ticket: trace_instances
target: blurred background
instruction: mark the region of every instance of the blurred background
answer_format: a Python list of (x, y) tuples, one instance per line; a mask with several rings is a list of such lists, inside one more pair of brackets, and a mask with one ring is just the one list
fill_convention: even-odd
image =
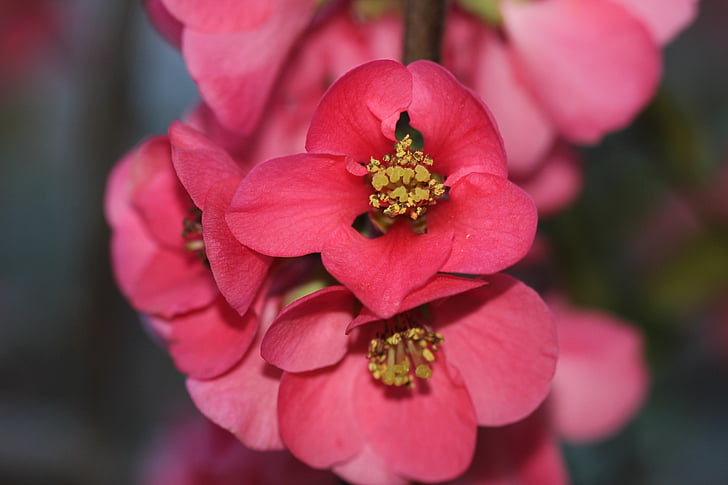
[[(152, 440), (164, 423), (192, 409), (181, 377), (163, 350), (149, 337), (114, 285), (108, 262), (109, 233), (102, 212), (105, 181), (113, 162), (147, 135), (162, 133), (197, 97), (179, 54), (154, 32), (138, 1), (112, 0), (0, 1), (0, 222), (0, 398), (0, 484), (133, 484)], [(618, 435), (593, 446), (564, 446), (574, 484), (722, 485), (728, 482), (728, 129), (728, 3), (724, 0), (702, 0), (698, 20), (664, 50), (665, 69), (661, 91), (632, 127), (607, 137), (599, 146), (583, 149), (586, 188), (572, 208), (541, 222), (541, 229), (552, 239), (553, 270), (574, 303), (611, 311), (638, 326), (643, 331), (653, 378), (649, 398), (638, 417)]]

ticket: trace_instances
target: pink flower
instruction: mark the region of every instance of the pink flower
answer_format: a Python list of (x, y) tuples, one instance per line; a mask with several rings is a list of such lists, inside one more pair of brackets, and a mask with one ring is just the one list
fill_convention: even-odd
[[(535, 292), (510, 277), (498, 274), (484, 281), (437, 274), (423, 288), (406, 296), (399, 314), (384, 320), (365, 308), (358, 312), (354, 295), (342, 286), (329, 287), (300, 299), (285, 308), (269, 328), (261, 344), (261, 356), (283, 370), (278, 393), (278, 418), (282, 440), (295, 456), (315, 468), (332, 467), (337, 474), (354, 483), (400, 483), (407, 478), (429, 482), (454, 478), (468, 467), (474, 451), (477, 425), (505, 425), (527, 416), (542, 400), (548, 391), (557, 353), (553, 323), (549, 312)], [(420, 305), (432, 301), (424, 311)]]
[[(198, 177), (183, 177), (183, 181), (190, 181), (190, 196), (178, 178), (173, 167), (169, 139), (163, 135), (146, 141), (123, 158), (110, 175), (106, 197), (106, 215), (112, 230), (111, 250), (113, 266), (120, 288), (135, 309), (145, 314), (166, 341), (175, 363), (182, 372), (200, 377), (210, 377), (222, 373), (239, 360), (254, 337), (257, 325), (253, 314), (247, 310), (267, 270), (269, 259), (240, 246), (219, 244), (225, 237), (232, 238), (222, 218), (229, 203), (225, 198), (225, 189), (231, 197), (240, 179), (239, 170), (231, 160), (225, 168), (209, 163), (197, 170)], [(228, 301), (221, 295), (213, 275), (216, 267), (235, 264), (239, 271), (247, 270), (246, 279), (237, 286), (239, 291)], [(215, 174), (226, 183), (215, 186), (216, 190), (207, 190), (205, 175)]]
[[(660, 47), (669, 40), (694, 17), (696, 0), (544, 0), (533, 2), (503, 0), (497, 4), (495, 14), (487, 24), (453, 10), (446, 29), (445, 62), (462, 81), (476, 91), (492, 109), (503, 135), (511, 169), (526, 174), (547, 154), (558, 136), (571, 142), (591, 144), (597, 142), (607, 133), (626, 126), (655, 93), (661, 70)], [(463, 0), (463, 4), (480, 4)]]
[[(374, 61), (349, 71), (329, 89), (313, 117), (305, 145), (309, 152), (271, 160), (255, 167), (241, 183), (226, 217), (231, 229), (240, 243), (262, 253), (283, 258), (320, 252), (324, 266), (365, 305), (384, 318), (396, 314), (405, 295), (422, 287), (437, 272), (484, 274), (496, 272), (518, 261), (528, 251), (535, 232), (536, 212), (530, 197), (506, 179), (505, 153), (487, 109), (440, 66), (422, 60), (406, 67), (394, 61)], [(413, 126), (425, 137), (423, 151), (413, 149), (410, 138), (395, 139), (395, 126), (405, 110)], [(357, 217), (367, 213), (366, 223), (384, 233), (381, 237), (367, 238), (351, 227)]]
[(294, 42), (311, 21), (316, 0), (274, 0), (263, 2), (256, 0), (223, 1), (189, 0), (148, 0), (146, 6), (155, 24), (172, 43), (180, 46), (189, 72), (197, 84), (203, 99), (211, 108), (221, 123), (229, 130), (245, 134), (251, 133), (260, 119), (271, 89)]
[(277, 485), (291, 483), (306, 485), (333, 485), (337, 483), (335, 475), (311, 469), (296, 460), (286, 451), (266, 452), (258, 452), (245, 448), (235, 437), (208, 421), (195, 416), (182, 421), (180, 420), (167, 426), (147, 453), (139, 482), (140, 485)]
[(648, 387), (648, 371), (644, 359), (642, 337), (638, 330), (615, 317), (604, 312), (574, 308), (561, 301), (553, 300), (548, 303), (554, 313), (559, 335), (559, 359), (548, 404), (553, 417), (555, 429), (567, 440), (579, 442), (603, 439), (619, 430), (634, 416), (644, 402)]

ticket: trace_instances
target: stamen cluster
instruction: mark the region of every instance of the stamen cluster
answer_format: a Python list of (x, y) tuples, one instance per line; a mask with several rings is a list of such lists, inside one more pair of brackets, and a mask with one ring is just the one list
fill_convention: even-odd
[(201, 224), (202, 213), (200, 209), (194, 207), (189, 210), (189, 217), (185, 217), (182, 222), (183, 229), (181, 235), (185, 242), (185, 250), (196, 253), (199, 258), (205, 262), (207, 262), (205, 251), (205, 246), (202, 234), (202, 222)]
[(444, 337), (439, 333), (433, 332), (421, 326), (413, 326), (399, 330), (389, 331), (371, 340), (367, 354), (369, 361), (369, 370), (375, 379), (380, 380), (386, 385), (414, 387), (412, 369), (414, 365), (414, 376), (424, 379), (429, 379), (432, 375), (432, 369), (429, 364), (435, 361), (435, 353), (438, 349), (438, 345), (444, 342)]
[(370, 183), (376, 192), (370, 196), (369, 202), (372, 207), (379, 209), (386, 215), (392, 218), (401, 215), (406, 215), (414, 221), (424, 215), (428, 208), (445, 195), (446, 190), (440, 176), (431, 173), (427, 167), (431, 167), (434, 161), (420, 150), (411, 150), (412, 140), (409, 134), (395, 144), (394, 153), (384, 155), (381, 161), (372, 157), (367, 167), (371, 177)]

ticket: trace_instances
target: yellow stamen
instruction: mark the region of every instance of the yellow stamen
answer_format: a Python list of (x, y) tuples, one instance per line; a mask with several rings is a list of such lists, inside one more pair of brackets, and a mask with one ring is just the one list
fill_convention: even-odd
[(416, 220), (426, 213), (428, 207), (436, 204), (437, 200), (442, 198), (447, 191), (440, 176), (432, 173), (427, 167), (432, 165), (434, 161), (420, 150), (411, 151), (412, 140), (408, 134), (403, 139), (395, 144), (394, 154), (388, 154), (383, 156), (381, 161), (372, 157), (367, 167), (370, 174), (370, 182), (375, 192), (369, 199), (370, 205), (376, 209), (381, 209), (382, 213), (391, 218), (406, 214), (411, 220)]

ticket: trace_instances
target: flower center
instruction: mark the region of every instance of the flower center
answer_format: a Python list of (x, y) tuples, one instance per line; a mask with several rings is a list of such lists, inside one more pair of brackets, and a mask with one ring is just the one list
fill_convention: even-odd
[(438, 345), (443, 343), (444, 339), (442, 335), (419, 325), (412, 326), (409, 322), (404, 322), (400, 320), (394, 329), (389, 329), (383, 334), (371, 340), (367, 354), (369, 361), (368, 368), (374, 378), (387, 385), (414, 387), (413, 376), (428, 380), (432, 375), (432, 369), (430, 365), (435, 359), (435, 353), (438, 349)]
[(196, 207), (192, 207), (188, 212), (189, 216), (184, 218), (182, 222), (183, 228), (181, 235), (184, 240), (184, 246), (187, 251), (195, 253), (206, 265), (208, 263), (205, 251), (205, 246), (202, 234), (202, 226), (201, 222), (202, 214), (201, 210)]
[(411, 150), (412, 140), (409, 134), (395, 144), (393, 154), (384, 155), (381, 161), (372, 157), (367, 167), (370, 175), (370, 182), (375, 191), (369, 198), (369, 204), (391, 218), (404, 215), (415, 221), (426, 213), (427, 209), (445, 195), (447, 189), (442, 182), (442, 177), (436, 174), (431, 173), (428, 167), (432, 166), (433, 160), (420, 150)]

